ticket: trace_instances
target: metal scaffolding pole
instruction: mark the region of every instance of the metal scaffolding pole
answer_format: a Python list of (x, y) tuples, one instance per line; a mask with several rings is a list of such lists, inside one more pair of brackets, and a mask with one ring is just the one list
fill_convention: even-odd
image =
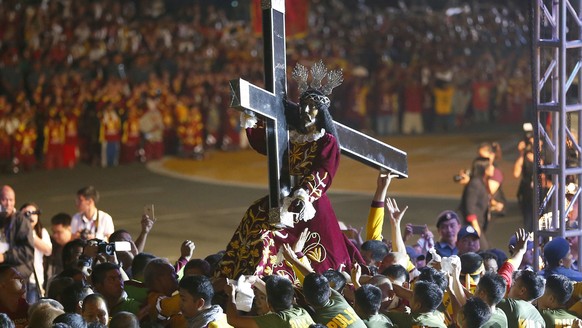
[[(582, 239), (582, 215), (581, 188), (573, 188), (582, 182), (582, 149), (580, 145), (582, 126), (580, 116), (582, 109), (582, 1), (564, 0), (533, 0), (533, 31), (532, 48), (533, 52), (532, 73), (534, 114), (534, 140), (533, 144), (534, 162), (534, 241), (545, 241), (558, 236)], [(535, 242), (534, 268), (538, 270), (540, 249), (539, 242)], [(578, 243), (578, 254), (582, 254), (582, 243)], [(582, 271), (582, 261), (578, 259), (578, 268)]]

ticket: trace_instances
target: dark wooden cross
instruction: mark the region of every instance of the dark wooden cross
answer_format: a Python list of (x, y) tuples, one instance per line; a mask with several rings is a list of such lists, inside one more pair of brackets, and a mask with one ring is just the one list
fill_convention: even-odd
[[(281, 207), (283, 197), (290, 195), (289, 161), (287, 152), (289, 139), (285, 113), (284, 100), (287, 85), (286, 80), (285, 0), (262, 0), (264, 49), (265, 89), (256, 86), (242, 79), (233, 80), (230, 82), (233, 95), (231, 106), (241, 111), (256, 114), (264, 119), (266, 127), (266, 135), (268, 155), (270, 209)], [(339, 123), (334, 122), (341, 145), (341, 149), (344, 154), (362, 163), (375, 168), (389, 171), (396, 174), (402, 178), (408, 177), (407, 154), (402, 151)]]

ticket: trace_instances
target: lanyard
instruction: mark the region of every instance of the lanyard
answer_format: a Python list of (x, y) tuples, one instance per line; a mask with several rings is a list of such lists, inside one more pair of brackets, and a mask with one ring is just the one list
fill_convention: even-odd
[(91, 233), (96, 234), (99, 226), (99, 211), (100, 210), (96, 209), (96, 220), (89, 219), (89, 223), (87, 225), (91, 226), (89, 227), (91, 228), (87, 229), (91, 231)]

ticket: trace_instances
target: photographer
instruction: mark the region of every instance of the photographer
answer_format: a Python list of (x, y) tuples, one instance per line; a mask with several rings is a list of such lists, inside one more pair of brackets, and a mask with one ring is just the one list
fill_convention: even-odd
[(490, 158), (479, 157), (473, 161), (469, 183), (465, 187), (463, 193), (460, 207), (460, 211), (464, 218), (466, 224), (472, 226), (479, 235), (485, 244), (482, 232), (486, 231), (490, 217), (489, 206), (489, 193), (486, 184), (487, 179), (494, 174), (494, 167), (491, 162)]
[(10, 186), (6, 185), (0, 188), (0, 203), (1, 207), (0, 214), (0, 263), (5, 263), (10, 265), (14, 265), (16, 270), (22, 275), (24, 279), (28, 280), (33, 271), (34, 245), (33, 235), (30, 221), (23, 216), (21, 212), (16, 211), (15, 206), (15, 192)]
[(26, 203), (21, 206), (20, 211), (25, 218), (29, 220), (33, 231), (34, 247), (34, 271), (29, 280), (27, 291), (27, 301), (31, 304), (35, 303), (39, 298), (44, 296), (44, 288), (45, 273), (43, 259), (44, 256), (50, 256), (52, 252), (52, 245), (48, 231), (45, 229), (40, 221), (40, 216), (41, 212), (37, 204), (31, 203)]
[[(494, 166), (494, 174), (486, 179), (486, 184), (490, 197), (490, 201), (489, 205), (490, 209), (490, 213), (492, 217), (500, 217), (505, 215), (505, 205), (507, 201), (503, 190), (502, 185), (504, 178), (502, 170), (497, 166), (497, 162), (501, 160), (502, 153), (499, 143), (495, 142), (482, 142), (477, 149), (477, 157), (484, 157), (490, 159)], [(469, 170), (461, 170), (458, 175), (453, 176), (454, 181), (460, 184), (465, 185), (469, 183), (471, 171)]]
[(79, 212), (72, 217), (71, 228), (73, 235), (77, 238), (88, 240), (96, 238), (104, 240), (108, 240), (109, 237), (115, 230), (112, 218), (109, 214), (96, 208), (96, 205), (99, 200), (99, 194), (93, 186), (88, 186), (77, 191), (76, 198), (77, 207)]
[[(124, 280), (129, 280), (128, 276), (123, 269), (120, 262), (117, 257), (116, 251), (131, 251), (131, 243), (124, 241), (112, 242), (108, 242), (98, 239), (88, 240), (83, 250), (83, 254), (79, 260), (79, 262), (86, 262), (85, 265), (89, 265), (89, 270), (100, 264), (108, 262), (120, 266), (120, 270)], [(90, 274), (91, 270), (88, 271)]]

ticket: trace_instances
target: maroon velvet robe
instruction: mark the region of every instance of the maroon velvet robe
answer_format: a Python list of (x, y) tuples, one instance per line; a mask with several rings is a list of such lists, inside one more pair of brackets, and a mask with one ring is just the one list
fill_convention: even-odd
[[(300, 177), (299, 186), (306, 191), (316, 211), (315, 217), (308, 221), (295, 222), (295, 227), (274, 231), (268, 222), (268, 196), (260, 199), (250, 206), (227, 247), (225, 255), (218, 269), (218, 275), (233, 278), (243, 275), (254, 275), (261, 276), (275, 274), (287, 276), (296, 283), (296, 278), (292, 270), (285, 263), (275, 264), (278, 250), (285, 242), (293, 246), (303, 229), (308, 228), (310, 234), (302, 251), (308, 258), (315, 271), (320, 273), (328, 269), (339, 269), (344, 265), (344, 270), (349, 270), (353, 262), (364, 263), (358, 249), (341, 232), (337, 219), (326, 193), (339, 166), (340, 152), (338, 142), (332, 134), (326, 133), (318, 140), (299, 143), (290, 141), (289, 158), (291, 174)], [(264, 129), (246, 129), (250, 143), (259, 153), (266, 154)]]

